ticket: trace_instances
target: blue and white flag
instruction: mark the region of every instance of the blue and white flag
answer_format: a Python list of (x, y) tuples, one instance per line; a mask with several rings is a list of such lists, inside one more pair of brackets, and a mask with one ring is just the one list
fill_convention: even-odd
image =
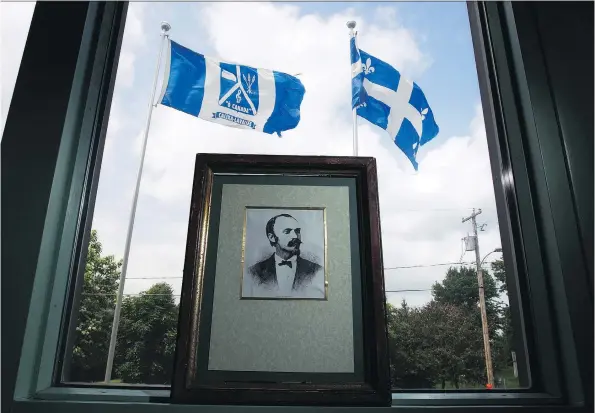
[(351, 40), (352, 88), (352, 107), (357, 110), (357, 115), (386, 130), (391, 138), (410, 160), (415, 170), (419, 169), (416, 158), (419, 147), (436, 137), (439, 131), (432, 111), (422, 91), (417, 84), (401, 77), (400, 73), (390, 65), (358, 48), (356, 42), (356, 36), (352, 35)]
[(276, 132), (280, 137), (282, 131), (295, 128), (300, 120), (300, 107), (305, 91), (303, 84), (296, 77), (280, 72), (220, 61), (195, 52), (170, 40), (168, 50), (170, 56), (166, 60), (165, 78), (160, 103), (205, 120), (236, 128), (251, 129), (271, 134)]

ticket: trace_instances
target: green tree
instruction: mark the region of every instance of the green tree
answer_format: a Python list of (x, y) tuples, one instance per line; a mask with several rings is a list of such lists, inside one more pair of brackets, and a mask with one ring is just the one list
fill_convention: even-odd
[(139, 295), (127, 297), (123, 302), (122, 311), (122, 316), (119, 329), (115, 366), (116, 375), (125, 382), (130, 383), (157, 384), (170, 384), (173, 371), (173, 360), (177, 330), (178, 307), (175, 302), (171, 286), (166, 283), (158, 283)]
[(508, 294), (507, 283), (506, 271), (505, 269), (504, 262), (501, 258), (500, 260), (496, 260), (491, 263), (491, 269), (493, 273), (495, 279), (498, 281), (499, 285), (498, 290), (500, 294)]
[[(507, 369), (511, 369), (512, 361), (511, 353), (513, 342), (513, 333), (511, 315), (509, 306), (501, 301), (500, 297), (508, 293), (505, 268), (503, 260), (496, 260), (491, 265), (493, 275), (486, 270), (483, 271), (485, 299), (491, 348), (493, 369), (495, 376)], [(479, 309), (479, 298), (476, 269), (470, 267), (457, 269), (450, 268), (442, 282), (434, 284), (432, 292), (434, 298), (437, 302), (448, 303), (464, 308), (471, 312), (477, 324), (481, 327), (481, 315)]]
[[(511, 353), (514, 348), (512, 318), (509, 305), (503, 303), (501, 310), (501, 333), (496, 337), (494, 353), (495, 355), (494, 366), (495, 370), (503, 370), (511, 367), (513, 362)], [(495, 278), (498, 282), (498, 288), (499, 294), (508, 296), (507, 277), (503, 259), (499, 259), (491, 263), (491, 269)]]
[(421, 320), (422, 335), (425, 341), (432, 344), (426, 348), (435, 360), (436, 376), (443, 389), (447, 381), (453, 384), (458, 390), (462, 382), (469, 384), (482, 383), (485, 379), (484, 362), (481, 330), (469, 312), (464, 309), (452, 304), (432, 301), (422, 309)]
[(493, 358), (492, 362), (495, 373), (497, 373), (511, 367), (513, 362), (511, 352), (513, 349), (513, 334), (510, 310), (510, 306), (504, 306), (502, 309), (502, 320), (503, 330), (498, 332), (491, 337)]
[(433, 301), (420, 308), (410, 308), (404, 301), (400, 308), (389, 307), (389, 332), (392, 381), (393, 386), (399, 388), (432, 388), (439, 383), (443, 389), (448, 381), (458, 389), (462, 383), (481, 383), (485, 375), (483, 368), (483, 349), (481, 341), (481, 331), (467, 310), (451, 304)]
[(419, 388), (434, 388), (436, 381), (435, 373), (433, 369), (433, 361), (428, 353), (424, 353), (420, 346), (422, 339), (419, 334), (419, 310), (415, 308), (410, 308), (403, 299), (400, 308), (387, 304), (387, 313), (391, 378), (393, 387), (406, 389)]
[[(481, 326), (481, 314), (479, 308), (479, 292), (476, 269), (471, 267), (466, 267), (454, 268), (452, 267), (448, 269), (445, 277), (441, 283), (435, 283), (432, 287), (432, 296), (436, 302), (444, 304), (451, 304), (467, 310), (477, 319), (477, 321)], [(499, 291), (497, 284), (493, 277), (487, 271), (483, 271), (484, 293), (486, 308), (486, 313), (490, 332), (498, 332), (502, 330), (502, 304), (498, 301)]]
[(96, 230), (92, 230), (89, 243), (84, 276), (84, 280), (72, 355), (70, 374), (70, 381), (93, 382), (103, 380), (106, 366), (113, 314), (120, 273), (121, 261), (116, 261), (113, 255), (102, 256), (102, 247)]
[[(457, 306), (470, 314), (478, 328), (482, 354), (483, 354), (483, 338), (481, 327), (481, 314), (479, 304), (479, 292), (476, 269), (472, 267), (454, 268), (450, 267), (442, 283), (435, 283), (432, 288), (432, 294), (436, 302)], [(493, 371), (496, 372), (506, 367), (506, 359), (507, 343), (504, 335), (507, 307), (498, 299), (502, 291), (501, 283), (496, 280), (506, 276), (499, 272), (494, 276), (484, 269), (483, 274), (485, 300), (492, 359)], [(475, 377), (484, 377), (479, 381), (485, 383), (485, 363), (476, 372)]]

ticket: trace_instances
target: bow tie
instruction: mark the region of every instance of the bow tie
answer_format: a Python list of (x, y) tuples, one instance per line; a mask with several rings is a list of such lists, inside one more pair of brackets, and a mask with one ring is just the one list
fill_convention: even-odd
[(277, 265), (280, 266), (286, 265), (290, 268), (292, 268), (292, 262), (288, 260), (284, 260), (282, 261)]

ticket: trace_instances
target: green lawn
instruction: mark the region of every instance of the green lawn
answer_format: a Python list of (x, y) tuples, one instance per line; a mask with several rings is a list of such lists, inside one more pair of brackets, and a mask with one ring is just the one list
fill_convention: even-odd
[(518, 377), (514, 378), (514, 372), (513, 367), (509, 367), (501, 372), (498, 376), (499, 378), (503, 379), (504, 383), (500, 386), (503, 388), (518, 388), (519, 386), (519, 382)]

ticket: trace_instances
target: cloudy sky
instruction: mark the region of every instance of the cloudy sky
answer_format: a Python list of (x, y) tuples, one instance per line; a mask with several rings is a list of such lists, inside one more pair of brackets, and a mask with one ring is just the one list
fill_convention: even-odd
[[(180, 293), (194, 159), (197, 152), (316, 155), (352, 155), (349, 46), (346, 21), (357, 20), (359, 47), (395, 66), (402, 74), (418, 83), (423, 89), (441, 130), (437, 138), (420, 149), (418, 173), (383, 130), (359, 120), (359, 155), (376, 157), (378, 164), (384, 267), (391, 268), (385, 271), (386, 289), (402, 291), (387, 293), (389, 302), (397, 304), (403, 299), (415, 306), (429, 301), (431, 284), (442, 279), (448, 267), (433, 265), (460, 261), (462, 250), (461, 239), (471, 231), (470, 223), (460, 223), (475, 207), (483, 210), (478, 222), (488, 224), (480, 235), (482, 256), (501, 245), (479, 91), (465, 2), (415, 3), (130, 3), (120, 58), (93, 224), (107, 253), (122, 257), (130, 208), (159, 44), (160, 22), (165, 19), (172, 25), (171, 38), (192, 50), (227, 60), (299, 75), (306, 89), (300, 125), (282, 138), (252, 131), (234, 129), (207, 122), (163, 106), (154, 109), (131, 249), (126, 293), (138, 293), (156, 282), (167, 281)], [(1, 3), (2, 127), (13, 87), (33, 7), (25, 3)], [(465, 263), (475, 260), (472, 251), (462, 256)], [(488, 261), (500, 256), (494, 253)]]
[(6, 118), (20, 63), (35, 3), (29, 2), (10, 3), (2, 1), (0, 4), (0, 108), (0, 136), (2, 135)]

